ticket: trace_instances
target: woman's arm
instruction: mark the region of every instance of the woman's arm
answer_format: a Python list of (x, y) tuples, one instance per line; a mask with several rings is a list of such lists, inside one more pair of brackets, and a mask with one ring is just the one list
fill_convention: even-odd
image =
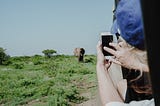
[(123, 102), (123, 101), (120, 96), (117, 90), (114, 86), (107, 71), (108, 71), (107, 69), (109, 68), (110, 64), (110, 62), (105, 61), (105, 60), (104, 56), (102, 52), (101, 43), (99, 42), (97, 46), (97, 63), (96, 67), (97, 73), (98, 84), (99, 90), (101, 101), (103, 105), (103, 106), (107, 103), (115, 101), (119, 102)]

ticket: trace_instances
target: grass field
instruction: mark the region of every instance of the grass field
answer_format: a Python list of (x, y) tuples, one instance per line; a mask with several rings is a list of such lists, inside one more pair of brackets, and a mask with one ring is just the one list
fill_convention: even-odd
[[(34, 56), (27, 56), (15, 57), (11, 57), (11, 64), (6, 66), (0, 66), (0, 106), (15, 106), (19, 105), (32, 106), (74, 106), (77, 104), (79, 104), (91, 99), (94, 97), (97, 90), (96, 67), (95, 69), (96, 59), (95, 55), (86, 55), (84, 58), (84, 62), (78, 62), (77, 57), (73, 56), (60, 55), (52, 56), (51, 58), (47, 58), (43, 56), (36, 55)], [(87, 93), (91, 94), (89, 96), (84, 94), (89, 94)]]

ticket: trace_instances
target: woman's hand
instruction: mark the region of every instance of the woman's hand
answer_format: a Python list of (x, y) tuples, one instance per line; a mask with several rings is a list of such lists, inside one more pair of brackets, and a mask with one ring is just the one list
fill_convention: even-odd
[(97, 45), (97, 65), (98, 65), (105, 68), (105, 70), (108, 70), (109, 66), (110, 68), (111, 62), (107, 60), (106, 60), (102, 52), (102, 43), (99, 41)]
[(130, 69), (142, 70), (143, 69), (142, 64), (136, 55), (137, 54), (141, 54), (143, 51), (136, 49), (133, 47), (132, 47), (125, 42), (119, 42), (121, 43), (116, 44), (118, 43), (110, 43), (109, 45), (115, 48), (115, 50), (112, 49), (107, 47), (104, 47), (104, 51), (105, 50), (110, 53), (114, 55), (114, 56), (115, 57), (110, 60), (111, 61), (117, 64), (122, 65), (122, 66), (127, 68)]

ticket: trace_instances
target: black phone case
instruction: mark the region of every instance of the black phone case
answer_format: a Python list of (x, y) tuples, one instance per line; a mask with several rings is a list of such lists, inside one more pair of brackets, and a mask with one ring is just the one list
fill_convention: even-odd
[(113, 35), (104, 35), (100, 36), (102, 37), (102, 51), (105, 57), (106, 56), (113, 56), (113, 55), (103, 49), (104, 45), (106, 47), (112, 48), (112, 49), (114, 48), (109, 45), (110, 42), (113, 42)]

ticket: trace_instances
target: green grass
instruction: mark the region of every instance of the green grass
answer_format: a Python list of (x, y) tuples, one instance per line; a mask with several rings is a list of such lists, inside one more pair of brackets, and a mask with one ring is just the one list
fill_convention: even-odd
[(54, 56), (51, 58), (46, 58), (42, 56), (35, 56), (13, 57), (11, 58), (12, 64), (11, 64), (7, 66), (0, 66), (0, 105), (9, 106), (25, 105), (42, 106), (71, 106), (72, 104), (76, 104), (81, 103), (89, 99), (91, 99), (80, 94), (84, 93), (91, 92), (93, 96), (97, 89), (97, 84), (95, 67), (96, 57), (93, 55), (86, 55), (84, 58), (85, 61), (83, 63), (79, 63), (77, 59), (77, 57), (72, 56), (60, 55), (56, 55), (58, 56)]

